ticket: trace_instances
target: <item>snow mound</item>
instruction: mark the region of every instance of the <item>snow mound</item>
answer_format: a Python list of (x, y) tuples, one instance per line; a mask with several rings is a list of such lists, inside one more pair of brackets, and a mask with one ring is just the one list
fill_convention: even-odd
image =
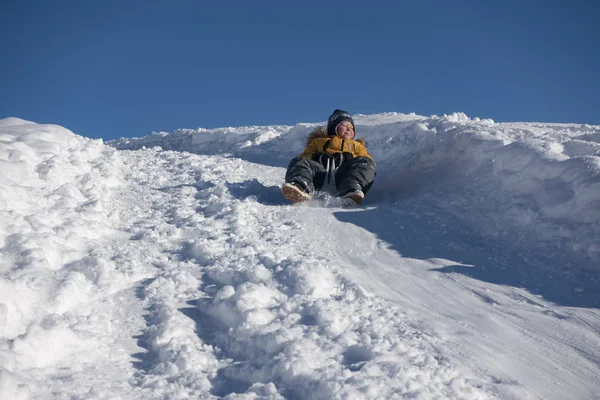
[(77, 307), (117, 289), (123, 282), (109, 280), (112, 270), (110, 263), (94, 255), (96, 241), (116, 233), (113, 227), (119, 216), (109, 210), (114, 191), (121, 183), (117, 152), (97, 140), (90, 140), (76, 135), (64, 128), (53, 125), (41, 125), (13, 118), (0, 120), (0, 371), (0, 398), (28, 398), (29, 388), (27, 381), (35, 373), (18, 374), (24, 370), (42, 370), (67, 365), (75, 358), (90, 360), (100, 357), (99, 350), (89, 339), (93, 316), (74, 312)]

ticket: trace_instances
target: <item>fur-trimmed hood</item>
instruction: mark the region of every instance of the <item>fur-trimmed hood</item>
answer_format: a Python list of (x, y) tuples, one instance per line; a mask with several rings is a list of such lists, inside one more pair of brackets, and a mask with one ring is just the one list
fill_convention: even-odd
[[(319, 126), (312, 131), (311, 131), (307, 137), (306, 143), (307, 147), (311, 141), (316, 138), (321, 138), (332, 137), (335, 135), (328, 135), (326, 130), (323, 126)], [(367, 143), (365, 139), (363, 138), (355, 138), (351, 140), (354, 140), (360, 143), (364, 146), (366, 147)]]

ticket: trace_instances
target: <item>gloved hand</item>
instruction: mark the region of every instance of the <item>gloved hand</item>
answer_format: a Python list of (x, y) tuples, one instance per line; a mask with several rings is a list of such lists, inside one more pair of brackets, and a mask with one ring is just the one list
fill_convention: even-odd
[(319, 163), (325, 167), (329, 164), (333, 163), (333, 159), (332, 155), (325, 153), (318, 152), (313, 154), (311, 159)]
[(335, 153), (331, 154), (325, 153), (314, 153), (311, 160), (318, 162), (326, 168), (329, 159), (329, 165), (333, 166), (335, 162), (335, 167), (339, 168), (344, 162), (348, 160), (353, 158), (353, 154), (348, 152), (342, 153)]

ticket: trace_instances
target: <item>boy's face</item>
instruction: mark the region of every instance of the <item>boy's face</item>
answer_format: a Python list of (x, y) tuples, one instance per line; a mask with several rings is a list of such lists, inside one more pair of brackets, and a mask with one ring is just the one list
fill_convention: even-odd
[(336, 130), (336, 135), (344, 139), (351, 139), (353, 138), (355, 133), (353, 127), (351, 123), (347, 121), (343, 121), (343, 122), (339, 124)]

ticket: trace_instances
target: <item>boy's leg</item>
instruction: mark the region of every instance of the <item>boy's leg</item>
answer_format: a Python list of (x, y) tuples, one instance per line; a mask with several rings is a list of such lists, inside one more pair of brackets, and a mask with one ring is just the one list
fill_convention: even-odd
[(356, 157), (344, 163), (336, 176), (336, 181), (339, 192), (342, 196), (350, 192), (358, 190), (364, 194), (369, 190), (373, 183), (375, 178), (375, 162), (371, 159), (367, 157)]
[(286, 183), (295, 183), (300, 185), (308, 194), (312, 194), (315, 190), (319, 190), (323, 185), (324, 173), (324, 169), (322, 165), (314, 161), (302, 157), (298, 157), (291, 160), (286, 173), (285, 180)]

